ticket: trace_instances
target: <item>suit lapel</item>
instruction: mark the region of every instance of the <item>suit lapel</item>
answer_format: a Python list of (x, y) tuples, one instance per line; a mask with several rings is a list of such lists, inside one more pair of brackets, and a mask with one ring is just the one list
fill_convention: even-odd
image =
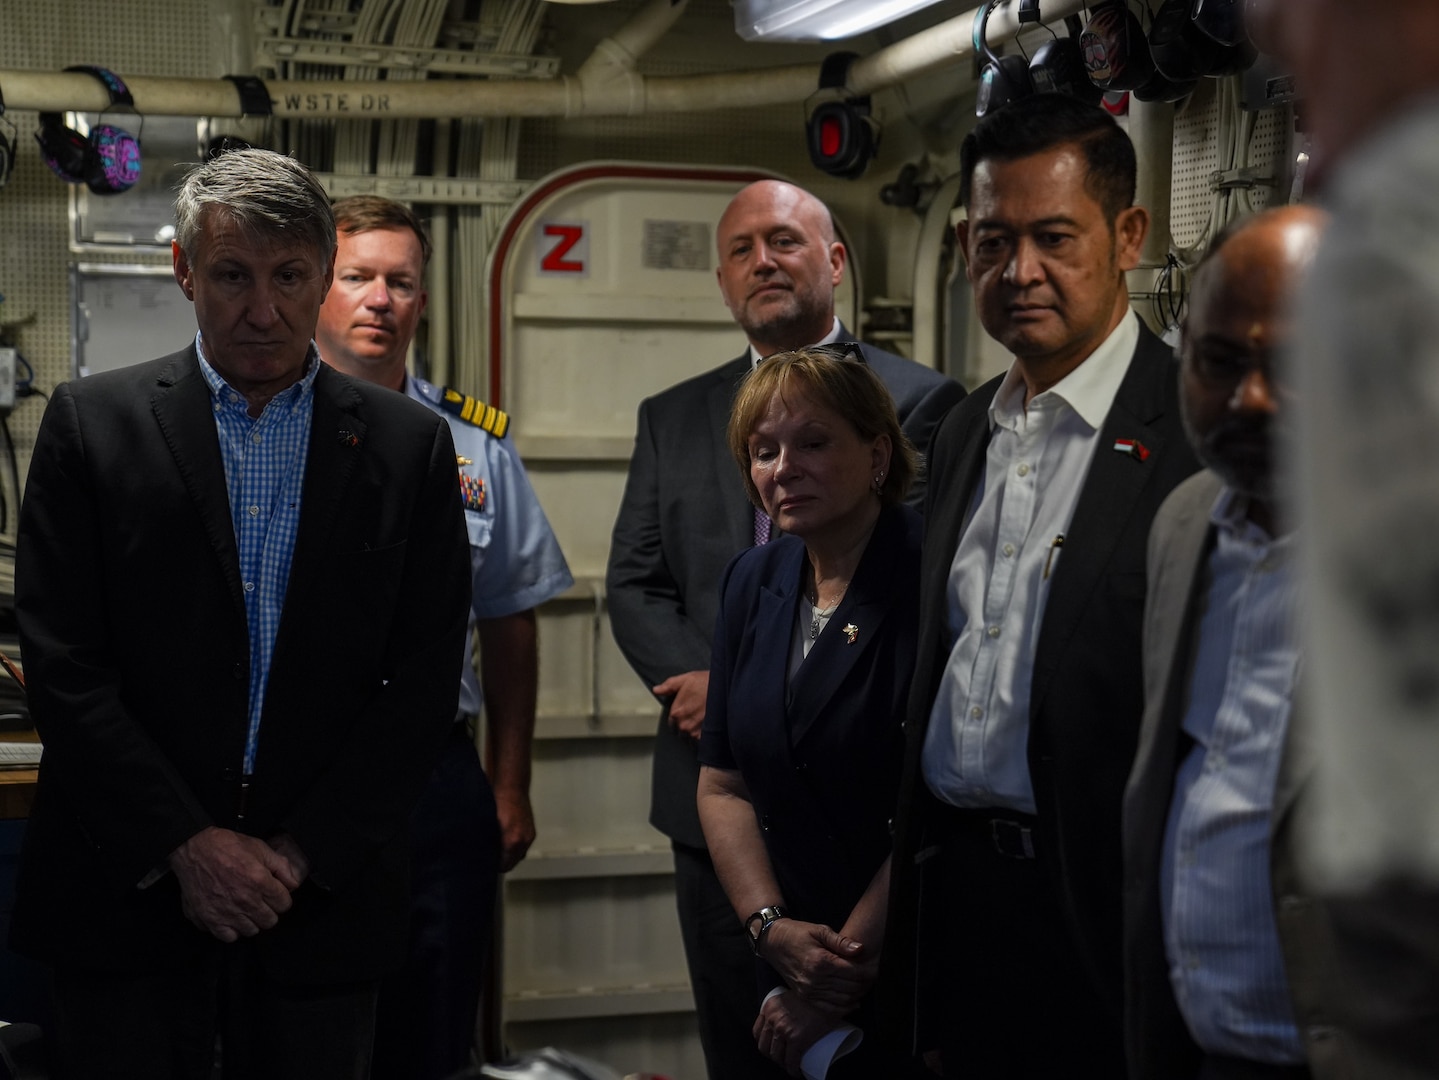
[[(1161, 380), (1171, 375), (1167, 364), (1156, 362), (1157, 339), (1142, 328), (1140, 340), (1099, 435), (1090, 468), (1066, 537), (1066, 545), (1053, 579), (1036, 648), (1031, 694), (1031, 717), (1037, 715), (1058, 659), (1076, 629), (1087, 604), (1122, 537), (1126, 534), (1134, 508), (1165, 447), (1166, 437), (1153, 423), (1163, 412), (1164, 390)], [(1113, 447), (1121, 440), (1132, 440), (1149, 452), (1144, 460), (1137, 454), (1116, 452)]]
[(754, 544), (754, 517), (752, 505), (744, 488), (738, 465), (734, 461), (728, 447), (727, 428), (734, 396), (740, 382), (749, 369), (749, 357), (747, 353), (717, 371), (707, 393), (710, 433), (717, 452), (710, 457), (714, 467), (714, 480), (720, 505), (725, 508), (724, 519), (730, 532), (730, 548), (736, 552)]
[(243, 620), (245, 612), (238, 562), (238, 553), (223, 463), (208, 386), (201, 373), (194, 345), (174, 357), (174, 362), (161, 373), (151, 407), (189, 495), (196, 508), (227, 583), (236, 611)]
[(1181, 732), (1190, 689), (1199, 627), (1204, 615), (1209, 588), (1207, 561), (1215, 540), (1214, 528), (1200, 517), (1212, 503), (1218, 487), (1204, 487), (1172, 528), (1161, 581), (1155, 584), (1150, 606), (1162, 623), (1154, 641), (1145, 645), (1157, 649), (1165, 661), (1159, 721), (1145, 774), (1153, 779), (1149, 804), (1157, 840), (1162, 837), (1180, 761)]
[(956, 477), (956, 482), (931, 485), (926, 509), (924, 542), (922, 552), (922, 605), (939, 605), (939, 612), (921, 616), (921, 626), (940, 629), (933, 644), (939, 652), (939, 663), (944, 664), (953, 643), (949, 640), (947, 583), (966, 513), (983, 478), (991, 432), (987, 410), (1003, 378), (998, 378), (978, 389), (965, 404), (976, 412), (961, 434), (961, 441), (948, 463), (930, 462), (931, 475)]
[[(765, 685), (760, 688), (760, 697), (765, 707), (785, 709), (788, 697), (787, 672), (797, 605), (800, 591), (800, 573), (804, 557), (803, 545), (793, 544), (790, 551), (779, 563), (771, 580), (760, 586), (754, 636), (754, 655), (765, 660), (760, 667), (764, 672)], [(775, 745), (783, 744), (783, 735), (775, 733)]]
[(307, 571), (308, 564), (329, 559), (336, 549), (331, 539), (337, 514), (346, 496), (350, 477), (365, 448), (366, 425), (358, 414), (359, 396), (354, 387), (322, 364), (314, 385), (313, 411), (302, 493), (302, 503), (290, 576), (290, 596), (315, 576)]
[[(797, 746), (877, 640), (894, 595), (892, 585), (896, 551), (903, 537), (902, 520), (897, 514), (883, 513), (844, 597), (793, 679), (792, 697), (798, 706), (788, 715), (791, 746)], [(844, 630), (847, 625), (856, 628), (852, 640)]]

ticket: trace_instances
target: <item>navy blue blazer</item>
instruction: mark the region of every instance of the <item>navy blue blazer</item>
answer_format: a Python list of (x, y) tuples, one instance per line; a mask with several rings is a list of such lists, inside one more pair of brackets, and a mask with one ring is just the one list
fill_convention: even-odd
[[(727, 447), (725, 432), (737, 386), (752, 367), (747, 352), (728, 363), (663, 391), (639, 405), (635, 444), (622, 500), (614, 527), (607, 572), (607, 600), (615, 642), (647, 688), (683, 672), (709, 669), (719, 577), (734, 554), (752, 546), (754, 521), (741, 474)], [(667, 837), (692, 848), (705, 847), (696, 808), (696, 788), (699, 769), (695, 740), (669, 725), (667, 700), (655, 739), (650, 822)], [(966, 393), (958, 383), (933, 370), (870, 346), (862, 346), (863, 356), (893, 396), (903, 432), (922, 453), (937, 422)]]
[(802, 588), (805, 554), (802, 540), (789, 535), (734, 557), (722, 580), (706, 717), (698, 754), (702, 764), (738, 770), (746, 782), (784, 901), (794, 917), (840, 929), (891, 849), (890, 820), (894, 813), (903, 754), (902, 722), (916, 657), (921, 519), (909, 506), (884, 509), (844, 597), (789, 686), (785, 676)]

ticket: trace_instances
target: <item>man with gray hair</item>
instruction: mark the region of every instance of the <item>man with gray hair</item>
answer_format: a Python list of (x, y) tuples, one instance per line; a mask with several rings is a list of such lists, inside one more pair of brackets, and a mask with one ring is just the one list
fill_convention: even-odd
[(17, 884), (11, 946), (53, 966), (56, 1072), (63, 1077), (211, 1078), (217, 1043), (225, 1077), (361, 1080), (368, 1076), (377, 977), (403, 957), (406, 920), (406, 820), (456, 711), (453, 663), (465, 635), (466, 546), (448, 427), (422, 407), (321, 365), (311, 338), (332, 273), (336, 233), (326, 194), (304, 166), (270, 151), (236, 150), (195, 168), (178, 194), (174, 277), (195, 308), (199, 334), (172, 356), (57, 387), (37, 437), (19, 529), (16, 602), (33, 715), (46, 749)]

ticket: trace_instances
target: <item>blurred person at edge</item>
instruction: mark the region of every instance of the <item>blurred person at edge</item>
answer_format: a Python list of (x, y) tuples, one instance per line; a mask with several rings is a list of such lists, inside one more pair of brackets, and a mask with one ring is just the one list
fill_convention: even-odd
[[(1304, 625), (1307, 706), (1319, 747), (1304, 865), (1314, 889), (1326, 896), (1350, 993), (1339, 1021), (1354, 1040), (1360, 1075), (1377, 1078), (1439, 1076), (1439, 720), (1439, 378), (1439, 5), (1429, 0), (1393, 0), (1380, 6), (1338, 0), (1249, 0), (1245, 19), (1256, 44), (1279, 58), (1297, 78), (1300, 121), (1310, 138), (1307, 183), (1334, 217), (1298, 297), (1291, 378), (1297, 400), (1288, 460), (1309, 613)], [(1375, 955), (1393, 960), (1384, 970), (1363, 960)]]

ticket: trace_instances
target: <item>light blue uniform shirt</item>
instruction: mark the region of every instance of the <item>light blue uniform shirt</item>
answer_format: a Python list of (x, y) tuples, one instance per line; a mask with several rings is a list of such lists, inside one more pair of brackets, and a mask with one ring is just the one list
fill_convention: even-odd
[(1210, 514), (1218, 537), (1208, 565), (1210, 583), (1199, 629), (1189, 700), (1182, 727), (1195, 743), (1178, 771), (1168, 820), (1161, 867), (1162, 906), (1167, 959), (1177, 1004), (1197, 1044), (1205, 1051), (1273, 1064), (1298, 1064), (1306, 1060), (1294, 1018), (1275, 918), (1270, 866), (1271, 819), (1278, 773), (1288, 728), (1300, 652), (1295, 617), (1297, 587), (1291, 554), (1292, 536), (1272, 540), (1246, 518), (1245, 500), (1226, 487)]
[(298, 526), (313, 409), (313, 388), (320, 361), (312, 341), (303, 378), (271, 399), (257, 419), (248, 416), (248, 401), (230, 386), (205, 358), (202, 335), (196, 334), (196, 345), (201, 371), (209, 387), (235, 533), (249, 638), (249, 725), (242, 772), (253, 774), (268, 675), (285, 597)]
[(408, 377), (404, 392), (447, 420), (455, 446), (471, 554), (472, 600), (465, 654), (461, 668), (460, 714), (478, 715), (483, 695), (469, 654), (476, 620), (508, 616), (537, 606), (573, 585), (573, 579), (557, 540), (542, 509), (511, 439), (495, 436), (440, 406), (444, 391), (423, 380)]

